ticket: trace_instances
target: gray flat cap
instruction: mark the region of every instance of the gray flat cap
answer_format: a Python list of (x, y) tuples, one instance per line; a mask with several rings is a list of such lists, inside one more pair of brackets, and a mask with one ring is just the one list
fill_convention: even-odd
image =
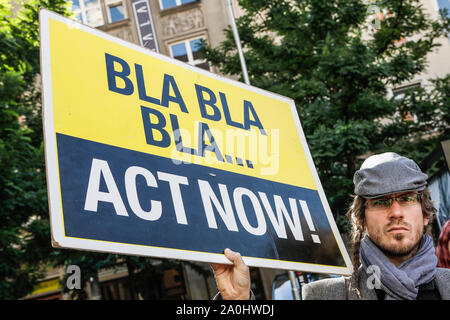
[(374, 198), (398, 192), (413, 191), (422, 191), (427, 185), (427, 180), (428, 176), (422, 172), (418, 165), (412, 160), (392, 152), (385, 153), (371, 156), (365, 160), (361, 166), (360, 170), (356, 171), (353, 179), (355, 187), (354, 191), (356, 195), (362, 196), (366, 198)]

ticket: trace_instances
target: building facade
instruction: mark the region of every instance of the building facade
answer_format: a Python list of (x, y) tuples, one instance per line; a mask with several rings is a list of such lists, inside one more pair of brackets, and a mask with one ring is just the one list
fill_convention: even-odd
[(220, 0), (93, 0), (72, 0), (72, 9), (77, 20), (92, 27), (97, 28), (112, 35), (190, 64), (213, 72), (217, 71), (206, 62), (200, 59), (197, 52), (199, 48), (200, 40), (205, 40), (213, 47), (219, 45), (225, 38), (223, 31), (227, 26), (229, 21), (226, 12), (225, 1)]

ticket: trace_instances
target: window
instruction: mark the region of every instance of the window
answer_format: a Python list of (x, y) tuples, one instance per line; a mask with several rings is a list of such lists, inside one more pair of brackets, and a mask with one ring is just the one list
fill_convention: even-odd
[(410, 90), (416, 90), (420, 88), (421, 87), (420, 83), (415, 83), (407, 85), (401, 87), (395, 88), (392, 91), (394, 100), (400, 100), (404, 98), (405, 97), (405, 93)]
[(123, 1), (111, 0), (106, 0), (105, 2), (107, 10), (107, 12), (109, 23), (112, 23), (123, 20), (127, 18), (126, 12), (125, 5)]
[[(414, 91), (419, 89), (421, 87), (420, 83), (416, 83), (408, 85), (402, 87), (396, 88), (392, 90), (394, 100), (401, 101), (405, 98), (405, 93), (412, 90)], [(415, 123), (419, 122), (418, 121), (418, 118), (416, 114), (412, 114), (409, 110), (402, 116), (400, 110), (398, 110), (395, 114), (394, 116), (398, 117), (402, 117), (402, 120), (406, 122), (411, 121)], [(401, 106), (400, 109), (403, 109), (403, 106)]]
[(126, 300), (131, 299), (130, 293), (129, 282), (128, 278), (122, 278), (101, 283), (102, 297), (103, 300)]
[[(448, 0), (437, 0), (438, 5), (440, 10), (444, 10), (447, 9), (447, 17), (450, 17), (450, 1)], [(441, 11), (441, 15), (442, 14), (444, 13)]]
[(385, 9), (381, 10), (379, 6), (372, 5), (368, 7), (368, 12), (370, 13), (367, 18), (367, 22), (369, 31), (372, 34), (377, 33), (381, 26), (381, 21), (387, 20), (385, 19), (388, 18), (388, 11)]
[(162, 10), (177, 6), (197, 1), (195, 0), (160, 0), (160, 6)]
[[(367, 18), (368, 28), (369, 31), (372, 35), (378, 32), (381, 27), (381, 23), (384, 21), (388, 21), (391, 16), (391, 15), (387, 9), (381, 9), (379, 6), (375, 5), (370, 5), (368, 8), (368, 12), (371, 13)], [(403, 37), (399, 39), (394, 41), (394, 45), (398, 47), (404, 44), (410, 40), (409, 37)]]
[[(439, 11), (439, 14), (445, 19), (446, 17), (450, 18), (450, 0), (437, 0), (438, 7)], [(448, 34), (448, 38), (450, 42), (450, 34)], [(447, 12), (444, 12), (445, 11)]]
[(179, 298), (185, 294), (186, 294), (186, 288), (185, 290), (184, 280), (181, 268), (175, 268), (171, 269), (167, 269), (163, 271), (162, 280), (162, 294), (164, 299), (172, 299)]
[(203, 38), (198, 38), (191, 40), (187, 40), (183, 42), (171, 45), (170, 46), (170, 52), (172, 57), (179, 60), (195, 66), (209, 71), (210, 69), (209, 63), (207, 61), (200, 59), (199, 49), (201, 48)]
[(72, 10), (75, 14), (77, 20), (92, 27), (97, 27), (104, 24), (102, 12), (99, 0), (72, 0)]

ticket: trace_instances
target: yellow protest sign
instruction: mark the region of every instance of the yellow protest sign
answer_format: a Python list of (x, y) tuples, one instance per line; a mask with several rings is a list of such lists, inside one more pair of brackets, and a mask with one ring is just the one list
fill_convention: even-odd
[(214, 262), (227, 262), (221, 253), (226, 246), (242, 253), (249, 265), (348, 274), (350, 263), (324, 195), (292, 100), (188, 65), (129, 43), (42, 9), (41, 14), (41, 53), (44, 90), (44, 125), (53, 238), (56, 246)]

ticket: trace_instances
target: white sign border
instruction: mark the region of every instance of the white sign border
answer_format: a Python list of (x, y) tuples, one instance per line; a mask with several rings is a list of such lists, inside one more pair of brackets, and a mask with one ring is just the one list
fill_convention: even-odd
[(52, 246), (57, 247), (63, 247), (89, 251), (99, 251), (129, 255), (146, 256), (205, 262), (230, 264), (230, 262), (223, 254), (219, 254), (157, 247), (69, 237), (65, 236), (63, 221), (62, 204), (60, 190), (56, 138), (56, 134), (54, 126), (51, 72), (51, 58), (49, 32), (49, 20), (52, 19), (99, 37), (170, 63), (175, 64), (218, 80), (273, 98), (289, 103), (304, 151), (328, 220), (346, 266), (342, 267), (268, 259), (243, 256), (245, 263), (250, 266), (290, 270), (300, 270), (306, 272), (343, 275), (351, 275), (353, 267), (350, 259), (334, 220), (312, 159), (306, 139), (300, 123), (295, 104), (292, 99), (221, 76), (187, 64), (115, 37), (101, 31), (79, 23), (41, 7), (39, 14), (40, 25), (41, 63), (41, 71), (43, 90), (42, 98), (44, 139), (47, 180), (48, 198), (50, 213), (50, 222), (52, 234)]

